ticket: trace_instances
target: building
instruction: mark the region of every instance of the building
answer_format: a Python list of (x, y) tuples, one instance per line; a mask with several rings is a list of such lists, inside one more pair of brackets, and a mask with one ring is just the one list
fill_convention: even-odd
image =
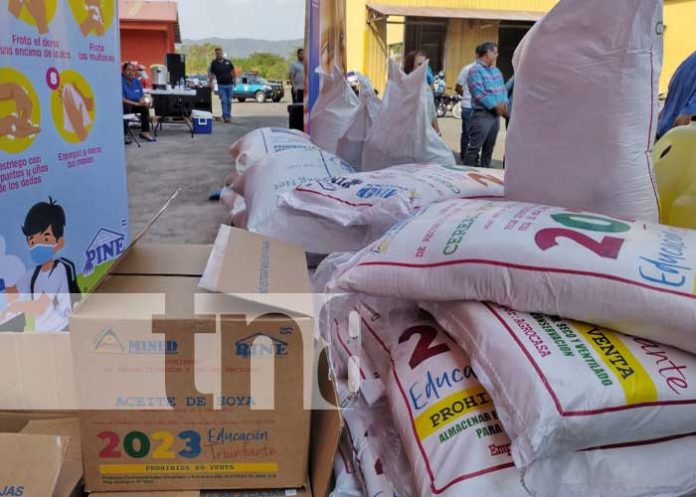
[(136, 61), (147, 69), (154, 64), (164, 64), (166, 54), (175, 52), (175, 43), (181, 43), (177, 2), (171, 1), (119, 0), (120, 35), (121, 43), (121, 61)]
[[(434, 72), (444, 70), (448, 87), (453, 88), (460, 69), (473, 60), (475, 47), (485, 41), (496, 41), (500, 47), (499, 67), (507, 79), (512, 73), (512, 56), (517, 45), (529, 28), (556, 4), (556, 0), (347, 0), (346, 29), (348, 69), (361, 71), (372, 79), (377, 89), (383, 90), (387, 74), (387, 57), (399, 57), (417, 48), (427, 52)], [(665, 0), (665, 56), (660, 88), (664, 92), (672, 75), (680, 63), (696, 49), (696, 39), (693, 35), (693, 22), (696, 17), (696, 0)]]

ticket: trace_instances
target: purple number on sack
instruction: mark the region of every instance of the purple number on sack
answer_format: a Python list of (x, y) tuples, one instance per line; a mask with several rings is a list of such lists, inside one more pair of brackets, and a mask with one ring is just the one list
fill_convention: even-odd
[(535, 237), (535, 241), (538, 247), (544, 251), (548, 250), (558, 245), (557, 238), (567, 238), (575, 242), (603, 258), (612, 259), (617, 259), (625, 240), (619, 238), (607, 236), (603, 237), (601, 241), (597, 241), (584, 234), (564, 228), (547, 228), (539, 231)]

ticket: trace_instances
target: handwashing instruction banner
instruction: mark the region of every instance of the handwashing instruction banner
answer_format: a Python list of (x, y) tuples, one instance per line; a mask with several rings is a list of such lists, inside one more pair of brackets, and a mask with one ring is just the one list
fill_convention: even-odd
[(61, 331), (66, 328), (72, 308), (105, 272), (129, 242), (128, 205), (123, 137), (117, 0), (0, 0), (0, 331)]

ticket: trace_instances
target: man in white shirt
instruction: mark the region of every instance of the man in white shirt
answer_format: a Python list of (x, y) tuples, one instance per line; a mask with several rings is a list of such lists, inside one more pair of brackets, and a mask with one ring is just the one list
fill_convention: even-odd
[(461, 102), (462, 114), (462, 130), (460, 144), (460, 157), (463, 163), (466, 151), (468, 146), (471, 128), (473, 112), (472, 103), (472, 97), (467, 82), (470, 69), (474, 66), (475, 62), (474, 60), (473, 62), (465, 66), (459, 74), (455, 90), (462, 98)]

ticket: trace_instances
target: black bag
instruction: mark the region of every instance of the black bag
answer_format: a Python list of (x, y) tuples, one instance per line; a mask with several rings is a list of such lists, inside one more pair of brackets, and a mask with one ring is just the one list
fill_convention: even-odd
[[(62, 264), (65, 268), (68, 281), (68, 286), (71, 296), (71, 306), (74, 307), (81, 299), (81, 291), (77, 282), (77, 273), (74, 264), (70, 261), (64, 258), (55, 259), (51, 272), (56, 268), (58, 264)], [(31, 289), (32, 299), (34, 296), (34, 290), (35, 284), (41, 270), (41, 266), (37, 266), (31, 278)]]

